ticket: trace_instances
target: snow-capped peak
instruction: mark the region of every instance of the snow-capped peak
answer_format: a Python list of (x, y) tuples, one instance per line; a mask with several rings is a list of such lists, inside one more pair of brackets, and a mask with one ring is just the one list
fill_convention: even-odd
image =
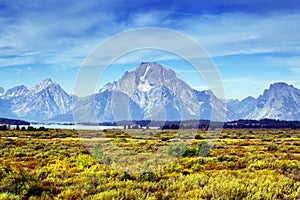
[(42, 85), (51, 85), (55, 83), (49, 78), (47, 79), (46, 79), (39, 83)]
[(49, 78), (47, 79), (46, 79), (34, 86), (31, 91), (34, 93), (37, 93), (49, 87), (50, 86), (56, 85), (56, 83), (55, 83)]

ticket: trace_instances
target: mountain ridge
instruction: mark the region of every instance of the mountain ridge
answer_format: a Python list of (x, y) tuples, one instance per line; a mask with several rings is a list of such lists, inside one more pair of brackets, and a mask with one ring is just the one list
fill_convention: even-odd
[[(250, 96), (241, 100), (222, 100), (218, 98), (209, 90), (203, 91), (198, 91), (193, 89), (182, 80), (177, 77), (175, 71), (168, 69), (157, 63), (144, 62), (131, 71), (127, 71), (121, 76), (119, 80), (107, 84), (94, 94), (84, 97), (76, 97), (65, 92), (60, 86), (49, 78), (42, 81), (34, 86), (30, 89), (23, 85), (14, 87), (6, 90), (0, 86), (0, 116), (5, 117), (15, 117), (26, 120), (41, 121), (53, 120), (54, 121), (66, 120), (73, 121), (73, 114), (82, 116), (77, 119), (87, 122), (91, 120), (108, 121), (129, 120), (175, 120), (198, 119), (211, 119), (212, 112), (215, 111), (216, 119), (223, 119), (222, 113), (226, 111), (226, 121), (241, 119), (254, 119), (256, 120), (266, 118), (284, 120), (300, 120), (300, 90), (291, 85), (283, 82), (272, 83), (259, 97), (255, 98)], [(90, 115), (95, 112), (95, 117)], [(92, 102), (96, 102), (93, 108)]]

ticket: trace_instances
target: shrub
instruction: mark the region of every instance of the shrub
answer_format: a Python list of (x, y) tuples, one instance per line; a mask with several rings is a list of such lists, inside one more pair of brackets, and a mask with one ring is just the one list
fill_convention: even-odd
[(181, 155), (183, 157), (190, 157), (198, 155), (197, 154), (197, 149), (195, 148), (188, 148), (184, 150)]
[(125, 172), (124, 173), (120, 178), (120, 181), (134, 180), (134, 176), (133, 178), (129, 173)]
[(221, 162), (227, 161), (230, 162), (235, 162), (239, 159), (238, 158), (237, 156), (231, 156), (221, 155), (217, 157), (218, 161)]
[(163, 137), (162, 136), (161, 141), (169, 141), (171, 139), (168, 137)]
[(230, 138), (230, 136), (226, 134), (227, 135), (223, 135), (222, 137), (223, 139)]
[(24, 198), (27, 197), (27, 198), (32, 195), (40, 195), (41, 191), (37, 188), (37, 183), (35, 179), (31, 176), (24, 170), (13, 166), (14, 167), (8, 168), (4, 168), (6, 172), (5, 177), (1, 178), (0, 187), (0, 192), (7, 192), (12, 194), (19, 195)]
[(93, 159), (91, 159), (93, 158), (87, 155), (80, 155), (77, 160), (77, 167), (79, 170), (90, 167), (94, 164), (95, 164)]
[(264, 141), (269, 142), (273, 141), (273, 138), (263, 138), (260, 140)]
[(68, 189), (64, 191), (59, 195), (59, 198), (66, 199), (66, 200), (81, 199), (81, 195), (79, 191), (74, 190), (70, 189)]
[(175, 145), (169, 145), (167, 149), (167, 153), (169, 156), (178, 157), (176, 158), (183, 157), (192, 156), (196, 155), (196, 149), (189, 149), (188, 145), (184, 144), (179, 144)]
[(11, 200), (18, 200), (21, 198), (17, 195), (13, 195), (15, 194), (4, 192), (6, 193), (1, 193), (0, 195), (0, 199)]
[(197, 140), (203, 139), (205, 138), (198, 134), (196, 135), (195, 136), (196, 141)]
[(104, 164), (110, 164), (111, 162), (111, 158), (110, 158), (104, 153), (100, 144), (96, 144), (94, 147), (94, 157), (100, 162)]
[(150, 182), (157, 182), (158, 180), (158, 179), (157, 175), (153, 172), (144, 172), (138, 176), (138, 181), (145, 182), (145, 181)]
[(294, 142), (293, 145), (296, 146), (300, 146), (300, 142)]
[(209, 153), (211, 149), (211, 146), (207, 143), (209, 142), (203, 141), (199, 143), (198, 146), (198, 155), (201, 157), (206, 157)]
[(269, 145), (267, 148), (268, 151), (277, 151), (278, 150), (277, 146), (273, 145)]

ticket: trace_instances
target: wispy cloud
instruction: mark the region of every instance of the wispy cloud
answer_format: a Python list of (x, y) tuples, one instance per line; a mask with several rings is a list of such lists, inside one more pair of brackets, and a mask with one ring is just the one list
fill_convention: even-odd
[[(31, 6), (21, 2), (14, 4), (7, 2), (5, 16), (0, 17), (0, 26), (5, 28), (0, 31), (1, 55), (22, 55), (22, 57), (8, 62), (9, 58), (2, 58), (2, 66), (12, 64), (26, 64), (32, 62), (48, 62), (60, 64), (67, 66), (79, 66), (85, 56), (98, 44), (111, 35), (127, 29), (148, 26), (157, 26), (174, 29), (185, 33), (205, 47), (211, 56), (224, 56), (240, 54), (252, 54), (272, 52), (299, 52), (300, 30), (300, 14), (287, 12), (261, 14), (240, 10), (243, 12), (229, 12), (231, 4), (242, 7), (244, 3), (240, 3), (236, 5), (232, 1), (229, 5), (213, 2), (207, 5), (202, 2), (201, 6), (196, 5), (201, 12), (196, 14), (191, 5), (176, 1), (170, 4), (170, 2), (161, 5), (161, 8), (146, 4), (147, 7), (142, 7), (138, 1), (133, 1), (133, 7), (129, 8), (124, 2), (116, 1), (105, 3), (95, 1), (83, 2), (64, 1), (67, 3), (56, 2), (43, 4), (33, 0)], [(227, 12), (217, 13), (222, 5)], [(38, 52), (39, 55), (35, 55), (31, 52)], [(205, 12), (205, 8), (212, 12)], [(184, 7), (189, 10), (183, 11)], [(172, 8), (167, 10), (163, 8)]]

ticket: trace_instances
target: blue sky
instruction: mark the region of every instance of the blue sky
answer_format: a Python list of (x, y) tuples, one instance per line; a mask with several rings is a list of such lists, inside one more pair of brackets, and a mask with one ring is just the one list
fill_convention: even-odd
[[(296, 0), (285, 1), (273, 0), (256, 0), (226, 1), (213, 0), (191, 1), (142, 1), (138, 0), (128, 1), (117, 0), (105, 1), (35, 1), (31, 0), (23, 1), (17, 1), (1, 0), (0, 5), (0, 86), (7, 89), (14, 86), (23, 84), (30, 87), (46, 78), (50, 78), (61, 85), (67, 92), (72, 93), (79, 69), (84, 60), (96, 46), (114, 34), (134, 28), (151, 27), (163, 27), (182, 32), (203, 46), (216, 64), (223, 81), (227, 98), (244, 98), (250, 95), (256, 97), (273, 82), (283, 81), (300, 88), (300, 2)], [(123, 56), (112, 65), (101, 79), (99, 87), (107, 81), (113, 81), (118, 79), (122, 73), (135, 67), (142, 61), (155, 61), (177, 70), (181, 78), (190, 83), (192, 87), (200, 90), (207, 88), (201, 79), (186, 62), (166, 53), (151, 51), (142, 51)]]

